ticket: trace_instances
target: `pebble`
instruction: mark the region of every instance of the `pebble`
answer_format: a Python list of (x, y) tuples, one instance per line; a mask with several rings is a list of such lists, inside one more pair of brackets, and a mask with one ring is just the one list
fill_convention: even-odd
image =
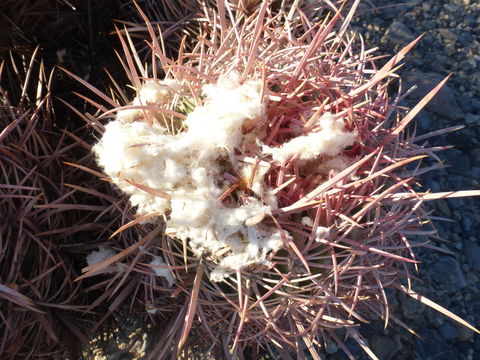
[(329, 341), (326, 347), (326, 353), (329, 354), (333, 354), (338, 352), (338, 345), (333, 341)]
[[(432, 118), (428, 112), (422, 109), (416, 117), (416, 121), (419, 127), (419, 134), (425, 133), (429, 132), (432, 124)], [(414, 103), (413, 106), (415, 105)]]
[(373, 335), (370, 341), (373, 350), (379, 359), (386, 360), (390, 360), (401, 350), (401, 346), (398, 341), (396, 341), (390, 337), (378, 335)]
[(457, 41), (457, 36), (454, 32), (449, 29), (442, 28), (444, 29), (439, 29), (438, 31), (442, 38), (448, 43), (453, 43)]
[(480, 115), (475, 114), (471, 113), (467, 113), (465, 117), (465, 122), (468, 124), (472, 124), (476, 123), (480, 121)]
[(479, 246), (475, 243), (468, 241), (466, 241), (464, 245), (465, 249), (465, 252), (467, 263), (471, 269), (475, 271), (480, 272), (480, 246)]
[(439, 331), (440, 335), (446, 340), (454, 340), (458, 338), (460, 334), (459, 333), (458, 329), (449, 322), (445, 322), (441, 327), (440, 325)]
[[(444, 85), (440, 91), (436, 95), (426, 106), (427, 109), (440, 116), (449, 120), (460, 120), (463, 116), (463, 111), (459, 106), (453, 91), (448, 85)], [(415, 85), (417, 86), (416, 90), (409, 94), (408, 98), (413, 99), (418, 101), (426, 95), (446, 77), (443, 75), (431, 72), (426, 73), (418, 71), (406, 71), (402, 73), (402, 78), (405, 84), (405, 88), (409, 88)]]
[(401, 22), (394, 20), (387, 30), (383, 39), (384, 42), (390, 42), (396, 45), (405, 46), (415, 38), (415, 36), (411, 30), (407, 26)]
[(469, 231), (471, 230), (473, 223), (472, 218), (471, 220), (470, 216), (464, 216), (462, 219), (462, 221), (463, 229), (468, 232)]
[(456, 351), (453, 347), (444, 342), (444, 340), (435, 329), (430, 328), (420, 332), (420, 336), (422, 336), (424, 340), (420, 339), (416, 339), (416, 351), (417, 359), (428, 360), (441, 360), (439, 359), (457, 360), (459, 359)]
[(463, 20), (463, 21), (465, 25), (469, 27), (473, 27), (477, 24), (477, 20), (476, 17), (471, 14), (466, 14)]
[(460, 107), (466, 112), (470, 112), (473, 111), (473, 107), (471, 98), (471, 94), (469, 97), (467, 94), (462, 94), (462, 96), (459, 96), (457, 99), (458, 102)]
[(461, 289), (467, 285), (467, 283), (460, 265), (458, 261), (452, 257), (448, 256), (441, 256), (435, 263), (431, 268), (430, 275), (434, 282), (443, 286), (447, 292), (452, 293), (457, 291)]
[(470, 169), (470, 162), (468, 157), (462, 153), (461, 155), (450, 160), (449, 165), (450, 166), (449, 170), (453, 173), (460, 175), (464, 175), (468, 173)]

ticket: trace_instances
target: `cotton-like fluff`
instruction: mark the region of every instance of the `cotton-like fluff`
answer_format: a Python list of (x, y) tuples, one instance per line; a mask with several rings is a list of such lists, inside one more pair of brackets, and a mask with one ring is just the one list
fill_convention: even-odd
[(218, 149), (223, 149), (230, 157), (234, 150), (247, 140), (246, 137), (256, 135), (252, 134), (246, 135), (242, 133), (242, 127), (247, 127), (254, 122), (264, 122), (265, 105), (261, 93), (261, 81), (255, 80), (248, 80), (242, 83), (238, 74), (234, 73), (215, 84), (205, 85), (202, 91), (206, 97), (205, 105), (196, 108), (186, 119), (185, 124), (188, 130), (182, 139), (182, 147), (193, 146), (198, 150), (200, 160), (204, 157), (210, 158), (215, 155)]
[(94, 265), (115, 255), (116, 253), (114, 250), (107, 248), (100, 247), (97, 251), (93, 251), (87, 255), (86, 259), (88, 266), (90, 266)]
[(343, 150), (354, 143), (356, 138), (356, 134), (352, 132), (346, 132), (344, 129), (345, 124), (343, 119), (335, 119), (334, 114), (326, 113), (318, 120), (321, 130), (317, 132), (312, 132), (305, 135), (296, 137), (278, 147), (263, 146), (263, 153), (271, 155), (273, 160), (284, 164), (287, 160), (296, 155), (301, 160), (308, 160), (315, 159), (321, 156), (336, 156)]
[[(103, 137), (94, 148), (98, 163), (103, 167), (105, 172), (120, 189), (129, 196), (132, 206), (136, 207), (138, 216), (146, 216), (155, 212), (166, 219), (167, 234), (188, 242), (191, 250), (198, 258), (207, 258), (218, 265), (211, 274), (212, 281), (221, 281), (232, 272), (256, 264), (267, 264), (268, 255), (282, 246), (284, 238), (290, 235), (286, 232), (280, 233), (275, 226), (267, 226), (261, 221), (269, 217), (278, 204), (276, 198), (264, 185), (264, 179), (270, 168), (270, 164), (260, 158), (271, 156), (273, 160), (282, 163), (295, 156), (302, 160), (321, 160), (322, 156), (331, 158), (319, 162), (320, 166), (335, 169), (342, 150), (354, 142), (356, 134), (344, 131), (344, 119), (335, 119), (331, 113), (324, 114), (319, 121), (319, 131), (296, 137), (278, 147), (269, 147), (260, 142), (265, 130), (266, 103), (262, 95), (262, 81), (249, 79), (242, 82), (238, 74), (232, 72), (214, 84), (205, 85), (202, 90), (204, 101), (202, 106), (197, 106), (183, 121), (181, 132), (173, 134), (163, 127), (161, 121), (147, 121), (146, 117), (155, 117), (173, 96), (183, 97), (183, 84), (174, 80), (146, 81), (132, 104), (148, 108), (119, 110), (116, 120), (106, 125)], [(241, 188), (237, 190), (241, 200), (225, 205), (218, 199), (232, 185), (224, 179), (224, 174), (235, 168), (253, 193), (247, 195)], [(239, 156), (246, 148), (258, 158)], [(167, 274), (166, 269), (161, 269), (168, 281), (174, 281)], [(155, 264), (160, 264), (161, 259), (154, 259)], [(149, 216), (148, 221), (156, 220)]]
[(129, 123), (139, 119), (143, 116), (147, 110), (141, 107), (154, 106), (158, 106), (167, 103), (171, 98), (173, 94), (179, 94), (184, 91), (182, 83), (173, 79), (167, 79), (162, 81), (152, 80), (147, 80), (139, 91), (132, 103), (130, 108), (126, 108), (118, 111), (116, 120), (123, 123)]
[(154, 256), (152, 260), (148, 265), (152, 265), (152, 270), (155, 272), (156, 276), (164, 278), (167, 282), (170, 288), (175, 282), (175, 279), (170, 269), (168, 269), (168, 265), (163, 261), (162, 257), (158, 256)]
[[(137, 121), (126, 123), (118, 121), (113, 121), (106, 125), (104, 134), (101, 140), (93, 149), (97, 157), (97, 162), (103, 167), (104, 171), (123, 192), (130, 196), (130, 201), (132, 205), (137, 207), (137, 213), (142, 216), (157, 211), (163, 213), (169, 209), (169, 203), (167, 199), (153, 195), (131, 184), (135, 183), (153, 188), (160, 188), (156, 175), (161, 179), (165, 169), (165, 162), (156, 156), (161, 156), (160, 148), (168, 139), (170, 135), (166, 135), (163, 128), (156, 126), (149, 126), (145, 122)], [(175, 182), (175, 179), (167, 179), (171, 182)]]
[[(106, 125), (103, 137), (94, 148), (98, 163), (103, 167), (105, 172), (122, 191), (130, 196), (130, 203), (137, 208), (137, 214), (143, 216), (155, 212), (166, 217), (167, 234), (187, 242), (196, 256), (209, 259), (218, 264), (218, 272), (211, 277), (220, 281), (232, 271), (254, 264), (264, 263), (268, 254), (282, 245), (282, 239), (276, 228), (259, 224), (260, 220), (271, 214), (271, 207), (259, 200), (263, 193), (263, 178), (268, 170), (264, 163), (258, 165), (254, 175), (252, 165), (236, 159), (235, 151), (241, 151), (245, 144), (255, 144), (260, 133), (250, 129), (261, 129), (265, 114), (265, 104), (261, 92), (261, 80), (247, 80), (241, 83), (239, 74), (232, 73), (214, 84), (205, 85), (202, 91), (205, 97), (203, 105), (195, 108), (184, 121), (184, 131), (177, 134), (170, 134), (159, 122), (145, 121), (144, 116), (155, 116), (149, 110), (133, 109), (119, 111), (116, 120)], [(217, 199), (231, 185), (223, 179), (223, 174), (235, 167), (251, 179), (254, 196), (243, 195), (241, 203), (225, 205)], [(171, 91), (179, 93), (181, 89), (148, 80), (139, 92), (132, 105), (156, 105), (161, 107), (165, 100), (172, 97)], [(160, 264), (160, 259), (154, 259), (154, 264)], [(163, 270), (163, 276), (172, 281)]]
[(244, 181), (248, 184), (250, 188), (256, 195), (261, 196), (265, 194), (264, 177), (270, 169), (270, 164), (264, 161), (257, 162), (259, 163), (243, 162), (239, 169)]

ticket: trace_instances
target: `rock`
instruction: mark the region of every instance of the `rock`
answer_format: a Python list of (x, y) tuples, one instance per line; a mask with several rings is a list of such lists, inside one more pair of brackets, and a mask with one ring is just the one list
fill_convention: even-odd
[(480, 115), (475, 114), (471, 113), (467, 113), (465, 117), (465, 122), (468, 124), (473, 124), (479, 121), (480, 121)]
[[(416, 121), (418, 125), (419, 129), (419, 134), (426, 133), (430, 131), (432, 131), (431, 128), (432, 122), (432, 118), (428, 112), (422, 109), (416, 117)], [(414, 103), (413, 106), (415, 105)]]
[(441, 187), (439, 183), (437, 181), (433, 180), (430, 181), (425, 183), (426, 187), (432, 191), (433, 192), (439, 192), (441, 191)]
[(423, 22), (423, 29), (426, 30), (430, 30), (435, 29), (437, 25), (435, 21), (431, 20), (427, 20)]
[(474, 315), (478, 317), (480, 314), (480, 300), (476, 300), (478, 301), (473, 301), (472, 303), (472, 307), (474, 311)]
[(458, 131), (451, 133), (447, 135), (448, 142), (453, 145), (458, 149), (469, 149), (474, 146), (476, 135), (473, 129), (465, 128)]
[(437, 329), (442, 326), (445, 322), (446, 321), (445, 316), (439, 316), (439, 313), (435, 310), (431, 308), (427, 308), (429, 309), (425, 309), (426, 315), (427, 313), (427, 318), (428, 322), (432, 327)]
[(462, 216), (462, 221), (463, 229), (468, 232), (471, 230), (472, 226), (472, 219), (467, 215), (463, 217)]
[(465, 175), (469, 173), (470, 169), (470, 160), (467, 155), (466, 155), (457, 149), (452, 149), (447, 152), (445, 157), (447, 160), (447, 164), (449, 167), (450, 172), (460, 175)]
[(370, 340), (372, 349), (375, 354), (379, 359), (386, 360), (391, 360), (398, 352), (401, 348), (400, 344), (392, 338), (380, 335), (374, 335)]
[(405, 7), (403, 6), (397, 6), (388, 8), (382, 10), (381, 14), (383, 19), (388, 20), (398, 17), (399, 13), (403, 13), (405, 11)]
[(445, 322), (439, 329), (440, 334), (445, 340), (449, 341), (457, 339), (459, 337), (459, 333), (458, 329), (449, 322)]
[(439, 29), (438, 31), (439, 33), (446, 43), (453, 43), (457, 41), (457, 36), (454, 32), (449, 29), (445, 29), (445, 28), (443, 29)]
[(463, 23), (469, 27), (475, 27), (477, 24), (477, 20), (475, 16), (471, 14), (467, 14), (463, 19)]
[(480, 169), (479, 167), (475, 167), (471, 169), (470, 173), (473, 179), (475, 179), (479, 180), (480, 178)]
[(455, 259), (451, 257), (447, 256), (442, 256), (436, 261), (430, 270), (430, 275), (434, 282), (441, 285), (445, 288), (448, 293), (452, 293), (464, 288), (467, 284), (466, 280), (460, 266), (459, 262)]
[(473, 163), (477, 165), (475, 166), (480, 166), (480, 148), (476, 148), (478, 149), (472, 149), (469, 153), (470, 158)]
[(478, 112), (479, 110), (480, 112), (480, 100), (478, 99), (471, 99), (471, 105), (473, 109), (474, 110)]
[(414, 300), (406, 295), (402, 294), (398, 296), (401, 304), (401, 307), (402, 315), (406, 318), (410, 320), (414, 320), (418, 321), (418, 319), (422, 319), (425, 311), (423, 307), (419, 302)]
[(459, 7), (453, 4), (448, 4), (448, 3), (444, 5), (444, 8), (448, 11), (454, 13), (458, 11), (459, 11)]
[[(444, 85), (442, 89), (437, 94), (425, 107), (440, 116), (449, 120), (458, 120), (463, 118), (463, 113), (456, 100), (454, 91), (447, 85)], [(416, 84), (418, 86), (413, 92), (409, 94), (408, 98), (417, 101), (421, 100), (426, 95), (439, 83), (444, 79), (444, 76), (433, 72), (426, 73), (415, 71), (406, 71), (402, 73), (405, 88), (409, 88)]]
[(467, 342), (469, 342), (473, 340), (474, 336), (474, 332), (471, 330), (465, 327), (458, 324), (457, 326), (457, 330), (459, 334), (458, 339), (458, 341)]
[(438, 208), (447, 218), (451, 218), (452, 214), (452, 213), (448, 205), (447, 201), (443, 199), (440, 199), (436, 201), (436, 204)]
[(333, 341), (329, 341), (326, 347), (326, 353), (329, 354), (334, 354), (338, 352), (338, 345)]
[[(451, 174), (447, 181), (448, 187), (446, 187), (450, 190), (468, 190), (472, 187), (471, 186), (469, 182), (464, 176), (459, 175), (455, 175)], [(448, 200), (450, 205), (451, 204), (453, 209), (456, 209), (462, 206), (464, 203), (463, 199), (459, 198), (453, 198)], [(469, 171), (463, 174), (465, 175), (469, 175)]]
[(442, 359), (457, 360), (459, 359), (455, 349), (447, 344), (442, 338), (436, 330), (432, 329), (427, 329), (420, 332), (420, 336), (422, 336), (424, 340), (418, 339), (415, 342), (417, 359), (428, 360), (438, 360)]
[(407, 26), (401, 22), (395, 20), (391, 24), (386, 31), (385, 35), (383, 36), (382, 41), (386, 42), (390, 42), (396, 45), (402, 46), (406, 45), (413, 40), (415, 36), (411, 30)]
[[(469, 112), (473, 111), (472, 100), (470, 96), (464, 96), (462, 95), (457, 98), (459, 105), (464, 112)], [(467, 113), (466, 118), (468, 115)]]
[(475, 243), (468, 241), (464, 244), (465, 248), (465, 252), (467, 261), (467, 263), (471, 269), (480, 272), (480, 246), (479, 246)]

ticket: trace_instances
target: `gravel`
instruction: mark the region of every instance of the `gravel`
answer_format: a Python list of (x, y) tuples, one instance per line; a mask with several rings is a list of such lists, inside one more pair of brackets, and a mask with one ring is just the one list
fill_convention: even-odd
[[(361, 15), (353, 21), (369, 47), (379, 46), (381, 53), (394, 54), (415, 37), (424, 34), (423, 38), (406, 58), (404, 67), (399, 70), (403, 83), (403, 90), (417, 84), (417, 89), (406, 98), (410, 108), (424, 95), (448, 74), (453, 75), (448, 84), (417, 117), (416, 133), (423, 133), (455, 125), (465, 125), (464, 129), (433, 140), (430, 145), (434, 146), (451, 144), (456, 148), (438, 153), (448, 166), (440, 171), (424, 175), (422, 182), (426, 188), (436, 192), (444, 190), (480, 189), (480, 2), (476, 0), (421, 0), (408, 1), (409, 5), (397, 5), (401, 2), (391, 0), (371, 0), (362, 2)], [(452, 253), (446, 254), (424, 248), (418, 252), (421, 263), (419, 278), (425, 282), (415, 282), (413, 288), (430, 299), (442, 305), (476, 326), (480, 327), (480, 242), (476, 231), (480, 226), (480, 199), (452, 199), (438, 201), (428, 205), (435, 210), (433, 215), (451, 218), (454, 222), (436, 222), (440, 237), (447, 241), (435, 241), (431, 244)], [(386, 337), (382, 330), (374, 334), (365, 328), (363, 332), (370, 344), (381, 353), (380, 359), (422, 359), (473, 359), (480, 351), (480, 336), (398, 293), (399, 305), (392, 313), (424, 338), (420, 340), (397, 325), (389, 327), (390, 335)], [(402, 346), (401, 352), (392, 344), (395, 337)], [(373, 5), (382, 9), (371, 11)]]

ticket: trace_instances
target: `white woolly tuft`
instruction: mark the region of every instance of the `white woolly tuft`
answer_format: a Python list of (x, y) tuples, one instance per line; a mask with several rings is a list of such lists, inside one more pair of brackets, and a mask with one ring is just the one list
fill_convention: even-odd
[(263, 146), (263, 152), (271, 155), (273, 160), (281, 163), (285, 163), (289, 159), (295, 155), (302, 160), (309, 160), (318, 158), (320, 156), (336, 156), (343, 150), (354, 143), (356, 138), (356, 134), (351, 132), (344, 132), (344, 119), (335, 119), (332, 114), (326, 113), (319, 119), (319, 123), (321, 130), (317, 132), (313, 132), (306, 135), (296, 137), (278, 147)]
[(152, 265), (152, 269), (158, 277), (164, 277), (167, 282), (170, 288), (175, 282), (175, 279), (170, 269), (169, 269), (167, 264), (163, 261), (162, 257), (158, 256), (154, 256), (152, 260), (148, 265)]
[(102, 261), (115, 255), (117, 253), (113, 250), (108, 248), (98, 247), (100, 248), (96, 251), (92, 251), (91, 253), (87, 255), (86, 259), (88, 266), (91, 266), (96, 264)]

